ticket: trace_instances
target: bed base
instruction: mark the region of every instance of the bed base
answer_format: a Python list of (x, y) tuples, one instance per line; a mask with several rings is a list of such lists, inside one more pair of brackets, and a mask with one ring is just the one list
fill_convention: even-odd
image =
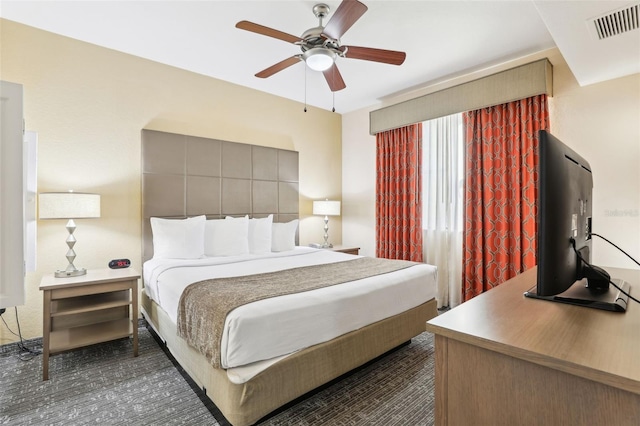
[(147, 321), (165, 343), (170, 353), (225, 417), (228, 422), (235, 426), (245, 426), (253, 424), (278, 408), (383, 354), (425, 331), (426, 321), (438, 315), (435, 298), (415, 308), (349, 333), (327, 342), (319, 344), (296, 353), (278, 362), (243, 384), (235, 384), (229, 381), (225, 370), (213, 368), (205, 358), (177, 335), (175, 326), (164, 311), (143, 292), (141, 299), (143, 313)]

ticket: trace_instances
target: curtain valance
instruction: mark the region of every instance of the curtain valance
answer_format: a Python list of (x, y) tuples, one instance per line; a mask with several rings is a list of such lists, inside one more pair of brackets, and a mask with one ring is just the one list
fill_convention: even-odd
[(552, 96), (552, 64), (545, 58), (540, 60), (455, 86), (370, 112), (370, 134), (374, 135), (380, 132), (456, 113), (482, 109), (490, 106), (502, 104), (543, 94)]

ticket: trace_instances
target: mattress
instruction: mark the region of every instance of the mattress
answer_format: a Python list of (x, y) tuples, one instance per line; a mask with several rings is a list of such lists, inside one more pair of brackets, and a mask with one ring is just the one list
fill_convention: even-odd
[[(305, 348), (321, 343), (420, 305), (436, 296), (436, 269), (433, 265), (418, 264), (411, 268), (311, 291), (262, 300), (239, 307), (229, 313), (225, 323), (221, 345), (221, 365), (228, 370), (230, 381), (242, 383), (280, 359)], [(180, 296), (189, 284), (207, 279), (263, 273), (298, 267), (346, 261), (353, 259), (353, 255), (304, 247), (298, 247), (292, 251), (265, 254), (206, 258), (193, 260), (152, 259), (144, 263), (144, 281), (146, 294), (159, 305), (175, 324)]]

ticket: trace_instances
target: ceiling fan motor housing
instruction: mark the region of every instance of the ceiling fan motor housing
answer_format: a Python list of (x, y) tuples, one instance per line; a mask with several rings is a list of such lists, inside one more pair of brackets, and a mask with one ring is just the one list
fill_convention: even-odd
[(331, 50), (338, 55), (340, 55), (340, 44), (338, 40), (333, 40), (323, 35), (324, 27), (320, 26), (306, 30), (301, 37), (302, 41), (299, 43), (303, 53), (310, 49), (320, 47), (326, 48)]

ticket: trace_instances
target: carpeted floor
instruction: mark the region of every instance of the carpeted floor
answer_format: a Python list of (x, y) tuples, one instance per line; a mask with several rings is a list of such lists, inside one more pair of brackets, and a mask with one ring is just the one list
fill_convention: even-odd
[[(50, 358), (50, 380), (43, 383), (41, 375), (41, 356), (37, 356), (30, 361), (20, 361), (15, 350), (3, 350), (0, 354), (0, 424), (23, 425), (85, 425), (89, 424), (164, 425), (215, 425), (219, 424), (194, 390), (163, 351), (146, 328), (139, 328), (139, 357), (133, 358), (130, 341), (121, 340), (57, 355)], [(290, 406), (261, 423), (268, 425), (432, 425), (434, 416), (434, 351), (432, 334), (423, 333), (406, 346), (359, 370), (349, 376)]]

